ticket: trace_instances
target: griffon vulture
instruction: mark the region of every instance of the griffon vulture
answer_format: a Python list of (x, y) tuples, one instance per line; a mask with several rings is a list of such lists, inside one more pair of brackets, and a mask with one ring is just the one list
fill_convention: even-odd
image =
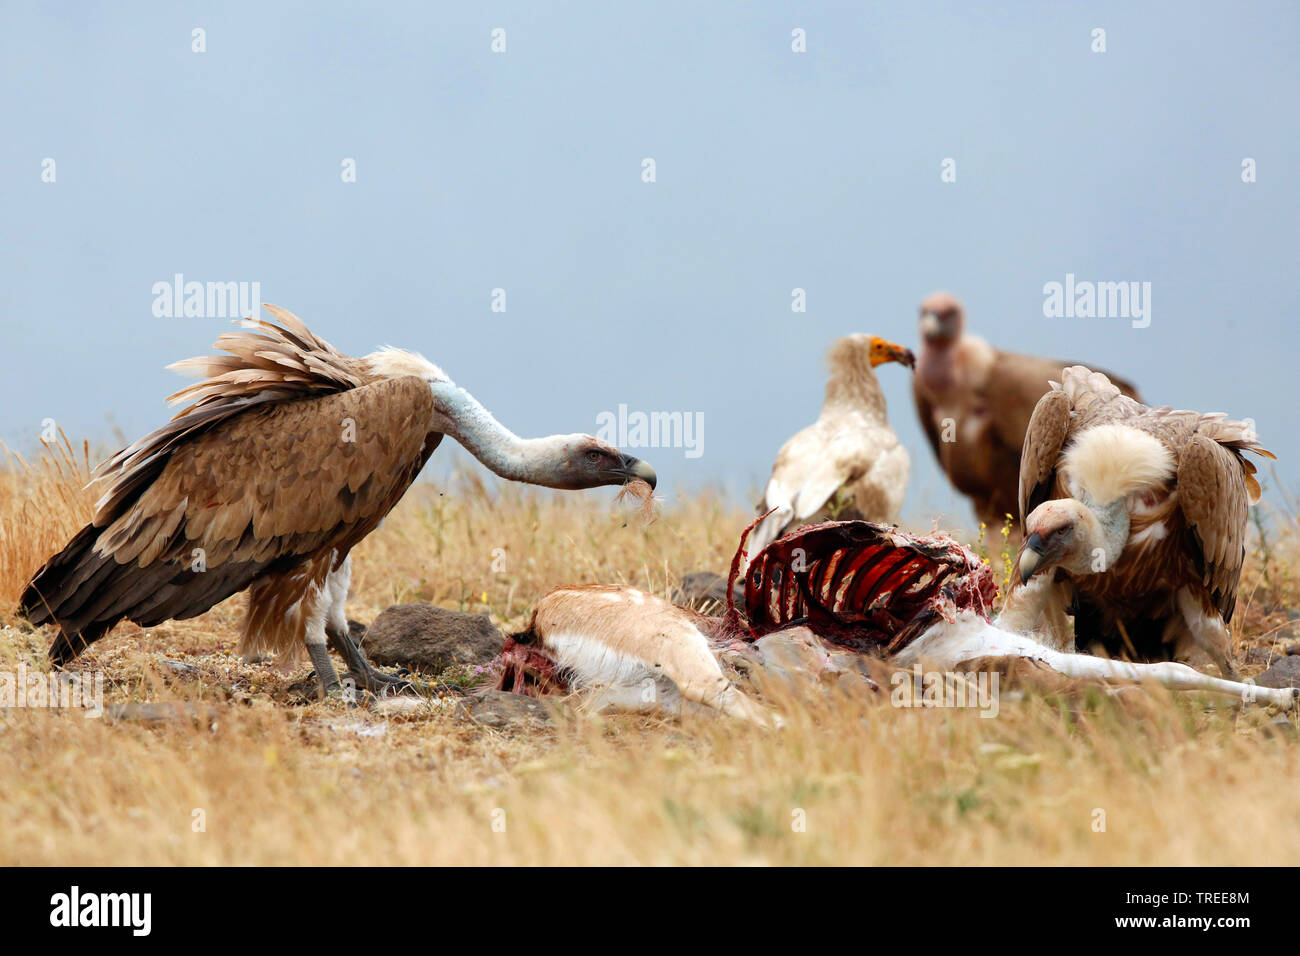
[[(1007, 515), (1015, 515), (1020, 461), (1025, 432), (1037, 400), (1047, 391), (1049, 380), (1059, 379), (1063, 368), (1071, 363), (997, 350), (983, 339), (964, 332), (964, 308), (953, 295), (936, 292), (921, 302), (919, 323), (922, 345), (913, 380), (913, 391), (918, 417), (940, 465), (954, 487), (971, 499), (978, 518), (990, 528), (1002, 528)], [(1112, 381), (1128, 396), (1138, 398), (1134, 386), (1112, 375)]]
[(215, 346), (229, 354), (188, 359), (170, 367), (203, 378), (169, 398), (171, 404), (191, 403), (163, 426), (109, 458), (96, 472), (104, 487), (92, 521), (34, 575), (21, 597), (20, 611), (32, 622), (60, 628), (49, 652), (53, 665), (64, 665), (124, 618), (145, 627), (195, 617), (246, 587), (251, 592), (240, 650), (290, 652), (304, 641), (324, 692), (340, 688), (326, 642), (344, 656), (355, 683), (371, 691), (402, 682), (371, 667), (348, 637), (345, 606), (350, 576), (350, 550), (375, 528), (406, 491), (445, 434), (454, 438), (489, 469), (504, 478), (560, 489), (580, 489), (643, 480), (653, 486), (656, 476), (649, 466), (584, 433), (522, 440), (496, 421), (473, 397), (420, 355), (388, 347), (359, 359), (342, 354), (284, 309), (266, 306), (280, 324), (250, 319), (240, 323), (248, 330), (222, 334)]
[(1017, 561), (1022, 590), (1012, 598), (1041, 607), (1062, 646), (1067, 643), (1061, 611), (1073, 609), (1076, 644), (1083, 649), (1098, 642), (1116, 657), (1123, 651), (1138, 657), (1167, 656), (1164, 642), (1182, 654), (1193, 645), (1207, 651), (1227, 677), (1234, 672), (1228, 660), (1228, 632), (1244, 557), (1248, 507), (1259, 500), (1260, 487), (1244, 451), (1270, 458), (1250, 424), (1213, 414), (1148, 407), (1124, 395), (1105, 375), (1075, 365), (1038, 401), (1027, 432), (1019, 482), (1019, 508), (1026, 536)]
[(899, 362), (911, 368), (916, 362), (910, 350), (879, 338), (858, 333), (835, 341), (828, 353), (830, 375), (819, 420), (791, 437), (779, 451), (757, 513), (772, 512), (757, 525), (752, 535), (750, 553), (755, 555), (768, 543), (792, 527), (820, 520), (821, 516), (863, 518), (884, 523), (896, 522), (906, 491), (910, 462), (907, 452), (888, 423), (886, 401), (873, 369), (886, 362)]

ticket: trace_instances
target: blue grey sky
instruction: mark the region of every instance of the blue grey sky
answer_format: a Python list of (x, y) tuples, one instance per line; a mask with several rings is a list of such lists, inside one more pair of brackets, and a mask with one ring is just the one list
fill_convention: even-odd
[[(0, 9), (0, 439), (17, 450), (33, 449), (42, 419), (53, 418), (75, 438), (109, 441), (108, 415), (132, 438), (165, 420), (163, 398), (182, 382), (163, 365), (205, 351), (227, 320), (154, 316), (152, 286), (181, 272), (189, 281), (260, 281), (262, 300), (290, 308), (342, 350), (361, 354), (387, 342), (425, 353), (521, 435), (595, 429), (597, 414), (619, 407), (704, 414), (703, 455), (690, 459), (683, 448), (646, 449), (668, 497), (716, 484), (741, 499), (761, 487), (780, 443), (818, 414), (827, 344), (849, 331), (873, 332), (916, 347), (916, 303), (940, 287), (964, 299), (971, 328), (997, 345), (1107, 366), (1134, 379), (1153, 402), (1253, 417), (1293, 488), (1300, 454), (1296, 377), (1300, 208), (1300, 9), (1293, 3), (703, 3), (6, 3)], [(916, 422), (905, 369), (880, 369), (892, 420), (914, 460), (905, 516), (967, 522), (971, 512), (939, 475)], [(1151, 323), (1043, 317), (1043, 285), (1066, 277), (1152, 283)], [(506, 289), (507, 312), (491, 312), (492, 289)], [(793, 288), (806, 289), (807, 312), (791, 312)], [(1242, 182), (1242, 159), (1256, 160), (1257, 182)], [(791, 51), (793, 29), (806, 31), (807, 53)], [(505, 29), (506, 52), (492, 53), (492, 29)], [(940, 181), (945, 158), (956, 160), (956, 182)], [(193, 29), (205, 30), (206, 53), (191, 51)], [(641, 181), (644, 158), (655, 159), (656, 182)], [(356, 160), (356, 182), (341, 181), (344, 159)], [(1094, 28), (1105, 29), (1106, 52), (1092, 52)], [(44, 159), (55, 159), (56, 182), (42, 182)]]

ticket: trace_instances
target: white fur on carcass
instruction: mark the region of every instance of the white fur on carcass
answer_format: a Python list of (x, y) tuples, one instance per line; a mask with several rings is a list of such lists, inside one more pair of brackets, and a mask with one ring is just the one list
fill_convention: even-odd
[(938, 668), (950, 668), (980, 657), (1014, 657), (1035, 660), (1068, 677), (1112, 681), (1134, 682), (1153, 681), (1174, 690), (1200, 690), (1231, 694), (1247, 701), (1257, 700), (1278, 705), (1286, 709), (1292, 708), (1300, 691), (1290, 688), (1271, 688), (1243, 682), (1214, 678), (1178, 662), (1132, 663), (1053, 649), (1041, 643), (1033, 636), (1004, 628), (997, 623), (990, 623), (974, 612), (963, 610), (952, 620), (942, 620), (893, 657), (893, 662), (906, 667), (923, 660)]
[[(575, 690), (585, 691), (596, 706), (627, 710), (663, 710), (676, 714), (693, 703), (763, 726), (779, 726), (780, 720), (729, 682), (717, 659), (718, 648), (698, 626), (699, 617), (656, 596), (631, 588), (607, 586), (559, 587), (541, 600), (533, 616), (532, 631)], [(1299, 692), (1215, 678), (1176, 662), (1129, 663), (1051, 648), (1021, 624), (1022, 615), (1009, 611), (992, 624), (971, 610), (950, 613), (893, 656), (893, 664), (905, 668), (922, 661), (935, 668), (948, 669), (978, 658), (1009, 657), (1036, 660), (1066, 677), (1107, 681), (1136, 682), (1152, 681), (1175, 690), (1198, 690), (1224, 693), (1291, 709)]]
[(534, 612), (532, 631), (573, 688), (588, 691), (595, 701), (624, 709), (681, 710), (680, 699), (764, 726), (774, 726), (780, 721), (730, 683), (724, 675), (708, 637), (697, 627), (697, 616), (657, 596), (632, 588), (607, 586), (559, 587), (544, 597)]

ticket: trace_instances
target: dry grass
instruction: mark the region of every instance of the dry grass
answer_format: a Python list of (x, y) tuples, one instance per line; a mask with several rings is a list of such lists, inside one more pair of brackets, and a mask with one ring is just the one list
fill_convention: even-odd
[[(0, 717), (0, 864), (545, 863), (972, 863), (1300, 863), (1300, 772), (1293, 719), (1223, 701), (1142, 693), (1115, 698), (1099, 692), (1072, 699), (1004, 694), (998, 717), (984, 720), (977, 711), (909, 710), (813, 688), (775, 699), (790, 725), (774, 734), (726, 721), (669, 722), (645, 717), (596, 718), (563, 704), (550, 727), (492, 731), (450, 714), (386, 720), (332, 703), (288, 706), (283, 689), (293, 675), (241, 664), (233, 655), (243, 598), (235, 598), (201, 618), (148, 631), (125, 624), (80, 663), (105, 675), (107, 700), (186, 700), (204, 708), (204, 719), (151, 724), (83, 718), (80, 713), (17, 708)], [(357, 553), (351, 614), (366, 621), (392, 602), (426, 600), (458, 609), (486, 608), (504, 628), (520, 623), (533, 601), (553, 585), (583, 581), (630, 582), (663, 594), (684, 571), (725, 568), (745, 515), (706, 495), (668, 508), (649, 528), (607, 494), (555, 495), (480, 484), (472, 474), (446, 494), (421, 484)], [(0, 670), (43, 666), (43, 639), (8, 616), (27, 575), (87, 518), (83, 455), (67, 450), (28, 469), (15, 460), (0, 476), (0, 625)], [(1237, 623), (1239, 651), (1284, 641), (1285, 609), (1297, 608), (1296, 534), (1275, 535), (1247, 571)], [(176, 675), (163, 660), (188, 661), (195, 671)]]

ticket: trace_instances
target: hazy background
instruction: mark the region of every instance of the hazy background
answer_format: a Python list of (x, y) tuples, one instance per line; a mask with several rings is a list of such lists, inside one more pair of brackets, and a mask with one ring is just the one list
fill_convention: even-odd
[[(1300, 454), (1296, 392), (1300, 21), (1295, 3), (998, 4), (986, 11), (967, 3), (131, 3), (5, 3), (0, 27), (0, 440), (22, 452), (34, 448), (42, 419), (53, 418), (73, 436), (110, 441), (109, 414), (132, 439), (166, 418), (162, 399), (182, 382), (162, 366), (205, 351), (226, 320), (153, 317), (151, 285), (182, 272), (189, 281), (260, 281), (263, 300), (289, 307), (338, 347), (359, 354), (386, 342), (426, 353), (520, 434), (596, 429), (596, 414), (618, 407), (704, 413), (704, 455), (688, 461), (684, 449), (646, 449), (667, 496), (715, 483), (741, 498), (762, 486), (780, 443), (819, 412), (828, 343), (848, 331), (874, 332), (916, 347), (916, 303), (940, 287), (964, 298), (971, 327), (997, 345), (1108, 366), (1135, 379), (1151, 401), (1253, 417), (1293, 488)], [(1123, 320), (1043, 319), (1043, 285), (1070, 272), (1082, 279), (1151, 281), (1153, 323), (1139, 331)], [(914, 459), (906, 516), (970, 519), (965, 500), (947, 489), (917, 425), (904, 368), (880, 369), (893, 423)], [(807, 314), (791, 313), (792, 288), (807, 289)], [(489, 311), (494, 287), (507, 289), (507, 313)], [(957, 183), (939, 181), (943, 158), (957, 160)], [(1257, 160), (1258, 182), (1241, 182), (1242, 158)], [(656, 159), (657, 183), (641, 182), (642, 158)], [(506, 29), (507, 53), (490, 52), (494, 27)], [(1107, 53), (1091, 52), (1093, 27), (1106, 29)], [(43, 158), (56, 159), (57, 183), (41, 182)], [(807, 53), (791, 52), (793, 28), (807, 31)], [(206, 53), (190, 52), (193, 28), (206, 30)], [(356, 183), (339, 178), (345, 157), (357, 161)]]

